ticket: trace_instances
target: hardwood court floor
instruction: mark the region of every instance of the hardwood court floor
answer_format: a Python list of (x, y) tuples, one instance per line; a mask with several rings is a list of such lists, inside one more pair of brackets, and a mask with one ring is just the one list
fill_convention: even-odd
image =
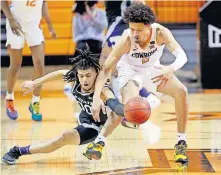
[[(102, 159), (98, 161), (88, 161), (82, 154), (86, 146), (66, 146), (52, 153), (26, 156), (21, 157), (15, 166), (8, 166), (1, 162), (1, 173), (4, 175), (31, 175), (42, 174), (46, 175), (87, 174), (144, 174), (167, 175), (173, 174), (186, 175), (195, 175), (212, 174), (216, 175), (221, 174), (221, 92), (216, 93), (208, 93), (190, 94), (189, 99), (190, 103), (189, 110), (189, 120), (187, 133), (188, 139), (188, 148), (189, 164), (182, 166), (174, 162), (173, 155), (173, 148), (176, 141), (176, 117), (174, 111), (174, 101), (168, 97), (164, 97), (161, 106), (153, 112), (150, 121), (136, 129), (129, 125), (124, 126), (120, 125), (111, 135), (108, 139), (104, 150)], [(28, 108), (30, 97), (21, 97), (20, 93), (16, 93), (16, 106), (19, 112), (19, 117), (17, 121), (10, 121), (5, 114), (4, 101), (4, 96), (2, 96), (1, 113), (1, 156), (15, 145), (24, 146), (37, 143), (42, 142), (54, 137), (63, 131), (75, 127), (77, 124), (74, 115), (79, 109), (73, 102), (63, 95), (63, 90), (50, 92), (44, 89), (43, 96), (41, 103), (41, 110), (43, 114), (43, 122), (32, 122)], [(61, 88), (64, 86), (59, 82), (55, 82), (46, 86)], [(19, 80), (17, 87), (22, 83)]]

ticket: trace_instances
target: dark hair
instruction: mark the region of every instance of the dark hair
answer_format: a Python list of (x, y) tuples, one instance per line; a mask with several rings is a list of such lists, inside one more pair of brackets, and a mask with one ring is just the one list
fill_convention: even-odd
[(128, 23), (132, 22), (137, 23), (151, 24), (155, 22), (156, 21), (156, 17), (154, 13), (150, 7), (142, 3), (136, 2), (138, 3), (134, 3), (124, 11), (124, 17), (123, 17), (125, 22)]
[[(86, 1), (76, 0), (75, 3), (76, 3), (75, 7), (72, 12), (74, 13), (78, 13), (82, 15), (83, 15), (84, 12), (86, 12), (85, 3)], [(89, 7), (91, 7), (95, 5), (98, 1), (89, 1), (91, 0), (87, 1), (87, 3)]]
[(79, 55), (77, 57), (71, 58), (70, 59), (73, 64), (73, 66), (71, 70), (66, 73), (63, 77), (66, 82), (69, 82), (78, 81), (77, 72), (77, 70), (85, 70), (91, 68), (93, 68), (97, 71), (95, 72), (99, 72), (100, 68), (99, 61), (100, 54), (93, 54), (90, 50), (88, 45), (86, 45), (86, 49), (82, 50), (80, 49), (76, 49), (79, 53)]

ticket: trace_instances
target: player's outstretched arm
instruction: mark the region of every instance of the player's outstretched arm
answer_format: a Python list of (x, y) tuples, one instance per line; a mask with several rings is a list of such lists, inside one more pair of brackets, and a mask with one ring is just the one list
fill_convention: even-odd
[(96, 103), (100, 100), (100, 96), (103, 88), (108, 78), (111, 74), (112, 73), (112, 69), (114, 68), (121, 57), (123, 55), (129, 52), (130, 46), (130, 41), (128, 37), (123, 35), (119, 41), (113, 49), (101, 69), (96, 80), (95, 86), (95, 90), (93, 99), (92, 110), (93, 118), (98, 121), (99, 121), (99, 114), (101, 107), (102, 107), (100, 103)]
[(70, 70), (57, 70), (59, 71), (55, 71), (48, 74), (40, 78), (36, 79), (33, 81), (25, 81), (23, 84), (21, 90), (22, 88), (23, 95), (25, 95), (34, 90), (36, 87), (45, 83), (48, 82), (55, 80), (63, 79), (63, 76)]

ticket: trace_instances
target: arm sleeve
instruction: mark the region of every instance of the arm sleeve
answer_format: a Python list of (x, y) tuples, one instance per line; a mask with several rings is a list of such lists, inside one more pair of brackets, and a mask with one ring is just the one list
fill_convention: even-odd
[(111, 108), (110, 109), (118, 115), (118, 116), (125, 117), (124, 114), (124, 104), (120, 103), (117, 99), (111, 98), (107, 100), (106, 103), (107, 106)]

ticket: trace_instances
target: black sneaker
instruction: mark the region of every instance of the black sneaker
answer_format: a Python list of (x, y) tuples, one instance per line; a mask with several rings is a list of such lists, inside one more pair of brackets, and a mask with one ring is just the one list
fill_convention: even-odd
[(16, 159), (18, 159), (21, 155), (21, 154), (18, 147), (14, 146), (15, 147), (11, 148), (9, 152), (5, 153), (3, 157), (2, 156), (2, 160), (3, 162), (8, 164), (9, 165), (14, 165), (16, 163)]

